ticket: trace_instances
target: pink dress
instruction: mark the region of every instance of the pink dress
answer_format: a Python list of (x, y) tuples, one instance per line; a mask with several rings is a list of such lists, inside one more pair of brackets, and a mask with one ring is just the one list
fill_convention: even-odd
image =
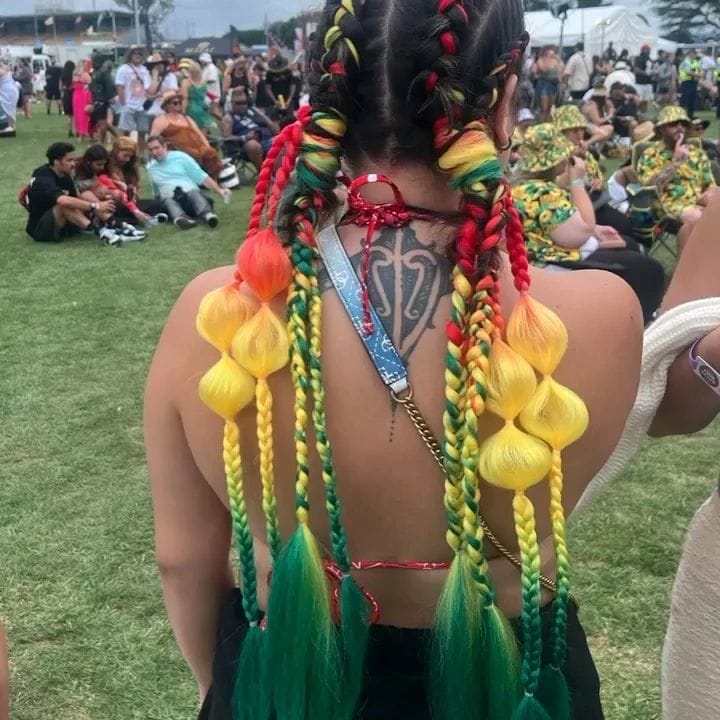
[(73, 85), (73, 118), (76, 132), (79, 137), (90, 136), (91, 132), (90, 123), (90, 115), (86, 110), (87, 106), (93, 104), (93, 96), (88, 86), (76, 81)]

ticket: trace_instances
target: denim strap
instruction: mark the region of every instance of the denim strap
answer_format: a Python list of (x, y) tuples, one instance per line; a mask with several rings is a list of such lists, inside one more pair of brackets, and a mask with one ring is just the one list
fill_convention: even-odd
[(369, 356), (376, 368), (384, 384), (396, 394), (402, 393), (409, 388), (407, 370), (391, 339), (385, 330), (374, 307), (369, 306), (374, 330), (366, 335), (363, 329), (363, 310), (361, 284), (340, 240), (335, 225), (323, 229), (316, 237), (318, 250), (330, 278)]

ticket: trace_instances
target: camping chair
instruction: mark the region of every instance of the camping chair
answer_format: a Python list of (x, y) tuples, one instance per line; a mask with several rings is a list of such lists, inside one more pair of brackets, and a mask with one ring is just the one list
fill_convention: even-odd
[(219, 150), (224, 158), (229, 158), (232, 162), (236, 170), (241, 185), (253, 183), (257, 179), (258, 171), (254, 164), (245, 157), (236, 143), (230, 142), (219, 136), (210, 136), (210, 143)]
[[(639, 184), (628, 185), (628, 194), (631, 198), (630, 213), (639, 216), (653, 214), (657, 220), (647, 238), (649, 249), (648, 254), (652, 255), (662, 246), (673, 258), (677, 257), (677, 235), (681, 227), (680, 221), (663, 210), (660, 202), (660, 198), (656, 186), (643, 186)], [(642, 154), (650, 145), (652, 141), (644, 141), (633, 144), (631, 154), (631, 162), (633, 170), (637, 173), (637, 164)]]

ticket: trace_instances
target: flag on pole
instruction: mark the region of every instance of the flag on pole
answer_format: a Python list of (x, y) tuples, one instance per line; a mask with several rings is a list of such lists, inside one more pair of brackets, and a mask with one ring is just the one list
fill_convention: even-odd
[(76, 24), (78, 24), (82, 22), (82, 16), (80, 15), (76, 18), (75, 23)]
[(53, 16), (49, 16), (44, 22), (44, 23), (46, 26), (50, 26), (54, 25), (54, 18)]
[(94, 34), (94, 30), (93, 25), (91, 25), (87, 28), (86, 33), (88, 36), (92, 36)]
[(105, 12), (101, 12), (98, 17), (96, 22), (96, 26), (99, 27), (103, 20), (105, 15)]

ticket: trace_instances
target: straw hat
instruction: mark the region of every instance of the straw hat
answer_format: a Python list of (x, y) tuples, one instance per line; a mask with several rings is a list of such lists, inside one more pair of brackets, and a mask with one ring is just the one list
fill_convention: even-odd
[(181, 69), (190, 69), (194, 61), (190, 58), (185, 57), (180, 60), (178, 64), (178, 68)]
[(168, 89), (163, 92), (160, 98), (160, 106), (163, 110), (169, 102), (174, 99), (181, 97), (180, 92), (176, 89)]
[(523, 169), (530, 172), (537, 172), (549, 170), (570, 157), (574, 149), (574, 145), (561, 134), (552, 123), (542, 123), (528, 128), (525, 133), (522, 154)]
[(656, 128), (659, 128), (667, 124), (678, 122), (688, 125), (690, 125), (691, 122), (684, 108), (676, 105), (670, 105), (662, 109), (655, 124)]
[(554, 116), (554, 123), (557, 130), (561, 132), (563, 131), (579, 129), (587, 130), (588, 122), (576, 105), (568, 104), (570, 105), (564, 105), (556, 109)]
[(146, 61), (146, 65), (165, 64), (168, 62), (157, 50), (150, 55)]
[(698, 130), (700, 129), (705, 130), (709, 127), (710, 121), (706, 119), (698, 118), (697, 117), (692, 119), (691, 124), (693, 129)]

